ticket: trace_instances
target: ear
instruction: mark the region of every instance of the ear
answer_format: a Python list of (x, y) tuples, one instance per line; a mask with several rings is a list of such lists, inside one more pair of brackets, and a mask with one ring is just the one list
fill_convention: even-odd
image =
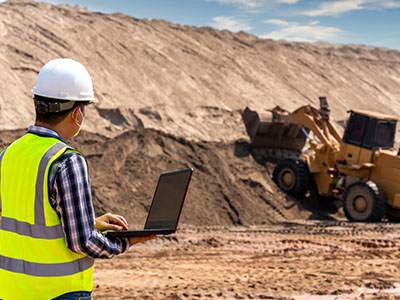
[(72, 112), (72, 115), (71, 116), (73, 120), (78, 121), (79, 119), (81, 107), (79, 106), (75, 108), (74, 108)]

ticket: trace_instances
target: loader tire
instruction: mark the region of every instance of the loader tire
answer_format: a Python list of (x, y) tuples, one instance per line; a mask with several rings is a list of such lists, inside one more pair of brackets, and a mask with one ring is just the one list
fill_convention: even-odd
[(309, 183), (309, 173), (307, 165), (304, 160), (297, 157), (288, 157), (279, 160), (274, 170), (273, 175), (273, 180), (279, 187), (282, 191), (298, 198), (304, 197), (308, 189)]
[(358, 222), (380, 222), (385, 215), (387, 210), (386, 198), (384, 192), (377, 184), (372, 181), (368, 181), (362, 180), (351, 185), (345, 190), (344, 197), (344, 209), (345, 215), (349, 221)]

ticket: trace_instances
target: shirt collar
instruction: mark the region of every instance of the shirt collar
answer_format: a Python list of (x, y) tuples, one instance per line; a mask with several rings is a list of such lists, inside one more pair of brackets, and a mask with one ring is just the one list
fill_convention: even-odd
[(63, 142), (63, 143), (68, 144), (58, 133), (53, 130), (41, 126), (31, 125), (28, 129), (28, 133), (30, 133), (41, 136), (46, 137), (50, 137), (58, 139)]

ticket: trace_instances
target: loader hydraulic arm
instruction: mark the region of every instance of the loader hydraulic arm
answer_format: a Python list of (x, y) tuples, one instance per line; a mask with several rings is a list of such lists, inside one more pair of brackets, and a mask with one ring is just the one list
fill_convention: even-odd
[(340, 146), (340, 142), (341, 140), (340, 136), (329, 120), (329, 110), (326, 102), (326, 98), (320, 97), (321, 104), (321, 108), (322, 109), (318, 110), (313, 107), (309, 105), (301, 107), (292, 113), (282, 117), (283, 120), (289, 123), (296, 124), (303, 127), (307, 127), (311, 131), (312, 131), (321, 143), (328, 149), (332, 151), (338, 151)]
[(247, 107), (242, 113), (242, 117), (251, 141), (251, 147), (255, 150), (271, 150), (272, 155), (280, 151), (300, 154), (305, 144), (308, 136), (308, 132), (312, 131), (318, 141), (311, 144), (323, 151), (327, 150), (329, 153), (338, 152), (341, 142), (341, 138), (329, 120), (329, 111), (328, 104), (325, 97), (320, 97), (320, 109), (318, 110), (309, 105), (301, 107), (293, 112), (285, 110), (278, 106), (272, 109), (258, 110), (253, 110)]

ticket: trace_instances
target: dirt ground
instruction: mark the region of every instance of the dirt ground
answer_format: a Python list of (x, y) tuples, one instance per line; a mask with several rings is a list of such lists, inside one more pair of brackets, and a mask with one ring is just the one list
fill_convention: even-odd
[(112, 260), (97, 260), (94, 276), (94, 299), (299, 299), (316, 299), (320, 300), (347, 299), (400, 299), (399, 224), (358, 224), (341, 221), (300, 221), (296, 222), (285, 222), (278, 225), (219, 227), (185, 227), (175, 235), (165, 237), (131, 248), (128, 253)]

